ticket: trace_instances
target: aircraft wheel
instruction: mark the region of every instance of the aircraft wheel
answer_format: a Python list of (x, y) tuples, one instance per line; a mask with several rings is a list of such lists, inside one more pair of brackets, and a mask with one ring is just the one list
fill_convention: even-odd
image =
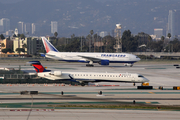
[(135, 83), (133, 83), (133, 86), (135, 86)]
[(86, 64), (87, 67), (94, 67), (94, 65), (92, 64)]
[(81, 86), (85, 86), (85, 83), (81, 83)]

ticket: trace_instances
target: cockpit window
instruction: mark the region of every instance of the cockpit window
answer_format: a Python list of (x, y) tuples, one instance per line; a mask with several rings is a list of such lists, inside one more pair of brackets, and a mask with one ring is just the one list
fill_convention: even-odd
[(142, 75), (138, 75), (138, 77), (144, 77)]
[(140, 58), (138, 57), (136, 56), (136, 58)]

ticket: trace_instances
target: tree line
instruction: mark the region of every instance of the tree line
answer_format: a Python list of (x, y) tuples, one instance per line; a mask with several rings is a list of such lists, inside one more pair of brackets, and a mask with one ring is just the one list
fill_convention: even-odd
[[(116, 39), (113, 36), (109, 35), (108, 35), (104, 37), (100, 37), (97, 33), (95, 35), (92, 29), (89, 34), (86, 36), (75, 36), (75, 34), (71, 35), (71, 37), (69, 38), (61, 37), (63, 38), (57, 38), (58, 34), (57, 32), (53, 35), (55, 36), (50, 39), (52, 39), (52, 43), (59, 51), (64, 52), (114, 52), (116, 51), (115, 47), (116, 43)], [(180, 42), (177, 37), (172, 40), (170, 40), (171, 36), (170, 32), (167, 36), (168, 37), (162, 36), (160, 40), (153, 40), (150, 35), (147, 34), (143, 32), (139, 33), (136, 35), (132, 35), (130, 30), (125, 30), (122, 35), (121, 39), (122, 43), (122, 52), (168, 52), (180, 52)]]
[[(91, 30), (87, 36), (75, 36), (75, 34), (72, 34), (70, 38), (62, 37), (57, 37), (59, 33), (55, 32), (53, 37), (49, 37), (51, 42), (59, 51), (64, 52), (113, 52), (111, 53), (116, 52), (115, 45), (116, 47), (116, 38), (110, 35), (105, 35), (107, 36), (103, 37), (100, 36), (92, 30)], [(149, 52), (147, 51), (154, 52), (180, 52), (180, 42), (176, 36), (174, 40), (170, 40), (171, 36), (170, 32), (167, 36), (168, 38), (164, 36), (162, 36), (160, 40), (152, 40), (151, 36), (143, 32), (139, 33), (136, 35), (132, 35), (130, 30), (125, 30), (122, 35), (121, 39), (122, 43), (122, 52)], [(23, 48), (17, 48), (16, 50), (19, 54), (22, 52), (26, 53), (25, 48), (27, 48), (27, 44), (23, 45)], [(19, 37), (20, 39), (24, 39), (26, 35), (22, 34), (17, 36), (14, 35), (14, 37)], [(3, 49), (2, 52), (5, 53), (10, 52), (14, 52), (10, 49)], [(0, 39), (4, 39), (5, 38), (1, 33), (0, 38)], [(1, 47), (5, 47), (4, 44), (1, 44)], [(38, 52), (44, 52), (44, 50), (42, 50)]]

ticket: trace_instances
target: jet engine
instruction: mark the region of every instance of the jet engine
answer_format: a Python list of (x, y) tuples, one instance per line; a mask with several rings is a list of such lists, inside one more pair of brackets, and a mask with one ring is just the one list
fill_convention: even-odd
[(51, 75), (60, 76), (62, 75), (62, 72), (60, 71), (53, 71), (55, 72), (51, 73)]
[(101, 65), (109, 65), (109, 60), (102, 60), (98, 63)]

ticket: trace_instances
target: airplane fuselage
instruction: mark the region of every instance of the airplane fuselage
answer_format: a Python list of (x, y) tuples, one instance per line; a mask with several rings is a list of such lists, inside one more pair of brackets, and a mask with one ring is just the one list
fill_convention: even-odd
[(44, 78), (52, 80), (73, 80), (81, 82), (120, 82), (137, 83), (142, 83), (150, 81), (148, 80), (144, 77), (141, 75), (133, 73), (134, 74), (128, 73), (94, 73), (90, 72), (92, 73), (86, 72), (62, 72), (62, 73), (58, 75), (59, 74), (54, 74), (51, 72), (45, 72), (41, 73), (38, 73), (38, 76)]
[[(140, 60), (141, 59), (136, 56), (131, 54), (125, 53), (92, 53), (70, 52), (50, 52), (46, 54), (47, 59), (48, 58), (55, 59), (60, 61), (73, 62), (82, 62), (89, 63), (91, 61), (94, 63), (98, 63), (100, 59), (103, 60), (108, 60), (110, 64), (111, 63), (132, 63), (132, 64)], [(93, 60), (91, 59), (87, 59), (89, 58), (93, 58)]]
[(44, 47), (46, 51), (46, 54), (41, 55), (45, 57), (61, 61), (72, 62), (80, 62), (89, 63), (85, 65), (88, 66), (93, 66), (93, 63), (99, 63), (101, 65), (109, 65), (109, 63), (124, 63), (130, 66), (134, 65), (132, 64), (140, 60), (141, 59), (136, 56), (131, 54), (125, 53), (98, 53), (80, 52), (60, 52), (44, 37), (42, 37), (42, 42), (43, 40)]

